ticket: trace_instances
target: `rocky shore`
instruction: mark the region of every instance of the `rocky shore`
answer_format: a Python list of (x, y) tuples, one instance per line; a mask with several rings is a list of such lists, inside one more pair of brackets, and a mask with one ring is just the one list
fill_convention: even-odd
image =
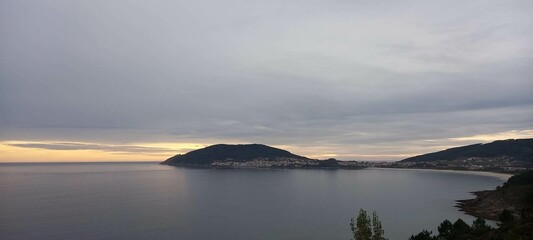
[(473, 199), (459, 200), (456, 201), (457, 203), (456, 207), (467, 214), (477, 217), (481, 217), (485, 219), (494, 220), (498, 220), (498, 217), (501, 212), (508, 207), (508, 205), (496, 190), (486, 190), (484, 191), (471, 192), (477, 197)]
[(509, 210), (518, 218), (526, 212), (530, 212), (533, 198), (533, 172), (531, 171), (511, 177), (503, 186), (499, 187), (494, 190), (490, 190), (471, 192), (476, 196), (474, 199), (458, 200), (456, 207), (467, 214), (477, 217), (481, 217), (485, 219), (494, 220), (499, 220), (499, 215), (505, 210)]

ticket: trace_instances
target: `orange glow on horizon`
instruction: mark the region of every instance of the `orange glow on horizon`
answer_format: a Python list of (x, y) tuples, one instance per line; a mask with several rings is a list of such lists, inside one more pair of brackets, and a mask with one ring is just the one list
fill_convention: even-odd
[(512, 131), (501, 132), (490, 134), (486, 134), (470, 136), (464, 137), (452, 138), (449, 140), (454, 141), (475, 141), (490, 142), (498, 140), (514, 139), (531, 138), (533, 137), (533, 130), (510, 130)]
[[(168, 158), (177, 154), (182, 154), (194, 149), (203, 147), (206, 144), (190, 143), (139, 143), (124, 145), (110, 145), (76, 142), (66, 142), (47, 141), (43, 142), (25, 141), (4, 141), (0, 143), (0, 161), (5, 163), (10, 162), (109, 162), (132, 161), (163, 161)], [(81, 149), (48, 149), (45, 147), (38, 147), (41, 145), (46, 146), (48, 145), (53, 146), (61, 144), (75, 144)], [(128, 148), (141, 149), (137, 151), (127, 151)], [(87, 146), (91, 146), (95, 149), (82, 149)], [(120, 147), (127, 148), (121, 151)], [(36, 147), (31, 145), (39, 145)]]
[[(52, 141), (0, 141), (0, 163), (15, 162), (109, 162), (132, 161), (163, 161), (177, 154), (182, 154), (211, 145), (215, 142), (222, 142), (230, 144), (240, 144), (230, 140), (211, 140), (199, 143), (183, 142), (140, 142), (120, 144), (96, 143), (90, 142)], [(308, 157), (314, 159), (322, 159), (335, 158), (339, 160), (380, 161), (394, 161), (417, 155), (433, 152), (464, 145), (483, 142), (487, 143), (496, 140), (527, 138), (533, 137), (533, 130), (512, 130), (510, 131), (442, 139), (429, 139), (391, 144), (374, 145), (368, 144), (362, 144), (349, 147), (335, 144), (318, 146), (292, 145), (270, 145), (274, 147), (287, 150), (294, 154)]]
[[(177, 154), (183, 154), (193, 150), (205, 147), (212, 144), (198, 143), (178, 143), (158, 142), (150, 143), (146, 142), (142, 143), (133, 143), (125, 145), (102, 144), (79, 142), (51, 141), (4, 141), (0, 143), (0, 161), (5, 163), (10, 162), (111, 162), (152, 161), (163, 161), (168, 158)], [(295, 154), (302, 155), (314, 159), (320, 159), (335, 158), (345, 160), (373, 160), (396, 159), (411, 156), (407, 154), (335, 154), (335, 149), (309, 148), (305, 148), (286, 145), (276, 147), (286, 149)], [(89, 147), (96, 149), (48, 149), (55, 147), (61, 148), (63, 145), (69, 146), (75, 146), (80, 148)], [(127, 150), (132, 148), (136, 151)]]

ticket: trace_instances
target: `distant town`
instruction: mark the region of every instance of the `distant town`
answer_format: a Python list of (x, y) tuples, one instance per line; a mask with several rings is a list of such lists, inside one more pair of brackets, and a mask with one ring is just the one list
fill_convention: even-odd
[(315, 160), (304, 159), (288, 158), (279, 158), (274, 161), (270, 159), (266, 158), (259, 158), (254, 160), (244, 161), (234, 160), (230, 159), (224, 160), (216, 160), (211, 163), (211, 167), (226, 168), (277, 168), (290, 168), (313, 167), (318, 167), (319, 162)]
[(427, 162), (409, 162), (397, 161), (393, 162), (353, 161), (339, 161), (335, 159), (331, 159), (319, 161), (311, 159), (279, 158), (274, 160), (267, 158), (262, 158), (246, 161), (226, 159), (227, 160), (217, 160), (212, 162), (210, 167), (221, 168), (324, 168), (347, 169), (358, 169), (371, 167), (378, 168), (401, 168), (424, 169), (457, 170), (480, 171), (502, 172), (513, 173), (533, 169), (531, 163), (513, 160), (512, 158), (504, 156), (498, 157), (474, 157), (458, 160), (438, 160)]
[(296, 169), (300, 168), (309, 169), (358, 169), (371, 167), (380, 168), (402, 168), (456, 170), (481, 171), (516, 173), (533, 168), (533, 139), (506, 139), (484, 144), (476, 144), (452, 148), (436, 152), (415, 156), (399, 161), (380, 162), (370, 161), (340, 161), (333, 158), (324, 160), (312, 159), (294, 154), (284, 150), (260, 144), (239, 144), (235, 145), (223, 144), (217, 144), (183, 154), (176, 155), (161, 163), (167, 165), (193, 167), (234, 168), (287, 168)]
[(359, 162), (351, 161), (338, 161), (334, 159), (323, 160), (321, 161), (313, 159), (287, 158), (278, 158), (274, 159), (266, 158), (256, 158), (258, 159), (249, 160), (245, 161), (228, 159), (224, 160), (217, 160), (212, 162), (210, 167), (223, 168), (320, 168), (343, 169), (359, 169), (367, 167)]
[(454, 160), (438, 160), (419, 162), (400, 161), (396, 162), (359, 162), (359, 164), (367, 167), (390, 168), (408, 168), (429, 169), (458, 170), (481, 171), (503, 172), (512, 173), (524, 171), (529, 169), (533, 169), (533, 164), (529, 162), (519, 161), (513, 159), (513, 158), (505, 156), (500, 156), (496, 157), (472, 157)]

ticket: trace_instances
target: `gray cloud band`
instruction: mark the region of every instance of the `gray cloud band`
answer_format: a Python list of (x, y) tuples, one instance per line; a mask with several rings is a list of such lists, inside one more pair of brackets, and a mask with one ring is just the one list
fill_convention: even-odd
[[(533, 44), (533, 5), (525, 1), (511, 4), (484, 0), (468, 1), (469, 7), (464, 7), (464, 0), (428, 4), (422, 1), (371, 4), (359, 1), (337, 2), (308, 1), (302, 2), (266, 1), (196, 2), (140, 1), (117, 2), (103, 1), (72, 2), (67, 0), (32, 2), (7, 0), (1, 2), (0, 13), (3, 24), (0, 28), (0, 137), (4, 140), (46, 140), (90, 142), (163, 142), (226, 141), (305, 146), (335, 146), (344, 152), (365, 153), (369, 145), (401, 148), (428, 139), (441, 139), (435, 145), (448, 145), (445, 139), (531, 128), (533, 121)], [(113, 147), (56, 145), (38, 147), (100, 149), (112, 151)], [(134, 152), (159, 150), (122, 147), (114, 147)]]

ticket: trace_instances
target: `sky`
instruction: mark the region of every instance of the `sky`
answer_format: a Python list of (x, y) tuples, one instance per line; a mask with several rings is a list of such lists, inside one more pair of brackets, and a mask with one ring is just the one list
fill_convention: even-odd
[(173, 155), (217, 143), (261, 143), (286, 149), (294, 153), (320, 159), (333, 157), (342, 160), (399, 160), (411, 156), (463, 145), (504, 139), (533, 137), (533, 0), (448, 0), (444, 1), (306, 0), (261, 1), (257, 0), (168, 0), (90, 0), (0, 0), (0, 157), (0, 162), (55, 161), (161, 161)]

